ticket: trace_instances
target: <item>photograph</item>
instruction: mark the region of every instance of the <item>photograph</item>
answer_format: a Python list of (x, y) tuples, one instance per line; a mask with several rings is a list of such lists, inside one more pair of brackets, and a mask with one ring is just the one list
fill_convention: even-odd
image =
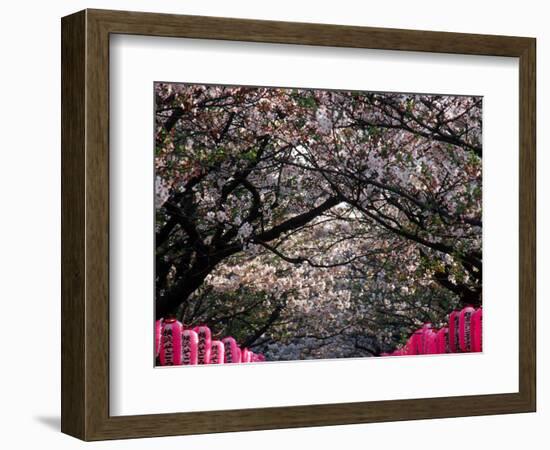
[(290, 87), (229, 86), (179, 82), (154, 82), (155, 275), (155, 366), (168, 366), (265, 362), (482, 352), (482, 96), (336, 90)]

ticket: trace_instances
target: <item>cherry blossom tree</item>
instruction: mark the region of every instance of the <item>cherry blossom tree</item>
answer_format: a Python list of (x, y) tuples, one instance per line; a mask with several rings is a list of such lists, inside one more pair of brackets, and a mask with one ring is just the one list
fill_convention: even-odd
[(273, 88), (234, 87), (157, 83), (155, 87), (156, 289), (156, 317), (174, 313), (187, 323), (204, 322), (216, 332), (237, 335), (246, 347), (259, 348), (274, 359), (358, 356), (378, 354), (399, 342), (424, 321), (439, 323), (454, 306), (482, 304), (481, 211), (481, 97), (373, 93)]

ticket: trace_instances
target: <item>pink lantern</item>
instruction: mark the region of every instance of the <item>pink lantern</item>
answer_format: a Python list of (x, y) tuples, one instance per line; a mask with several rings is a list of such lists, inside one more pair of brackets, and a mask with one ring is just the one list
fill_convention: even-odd
[(217, 340), (213, 340), (211, 344), (211, 350), (209, 364), (223, 364), (224, 362), (224, 346), (223, 342)]
[(211, 350), (212, 341), (211, 338), (211, 333), (210, 329), (206, 326), (197, 326), (194, 330), (198, 336), (198, 364), (210, 364)]
[(482, 352), (482, 309), (481, 307), (475, 311), (472, 318), (472, 352)]
[(449, 317), (449, 349), (451, 353), (455, 353), (460, 351), (459, 348), (459, 323), (460, 311), (453, 311)]
[(196, 365), (198, 362), (198, 336), (195, 331), (190, 329), (182, 330), (182, 365)]
[(425, 354), (435, 354), (439, 353), (437, 343), (437, 334), (432, 330), (430, 325), (430, 328), (425, 328), (423, 333), (424, 341), (424, 346), (423, 346)]
[(381, 356), (402, 356), (404, 353), (404, 348), (397, 348), (392, 352), (386, 353), (382, 353)]
[(475, 311), (475, 309), (471, 307), (466, 307), (460, 312), (459, 319), (459, 347), (462, 352), (472, 352), (472, 317)]
[(408, 341), (406, 346), (408, 355), (417, 355), (422, 354), (422, 339), (423, 329), (418, 329), (420, 330), (415, 331)]
[(402, 349), (402, 355), (412, 355), (412, 337), (411, 335), (405, 344)]
[(242, 362), (241, 357), (242, 359), (242, 352), (241, 348), (237, 346), (236, 351), (236, 356), (234, 360), (235, 363), (240, 363)]
[(163, 319), (161, 318), (155, 322), (155, 357), (159, 356), (162, 337), (162, 333)]
[(425, 354), (429, 354), (434, 350), (434, 346), (435, 334), (432, 329), (432, 325), (429, 323), (425, 323), (421, 329), (417, 330), (413, 336), (412, 345), (414, 350), (412, 354), (416, 354), (418, 355)]
[(232, 337), (225, 337), (222, 341), (224, 345), (225, 351), (225, 363), (240, 363), (240, 351), (234, 338)]
[(164, 322), (162, 328), (162, 335), (160, 351), (159, 352), (160, 362), (162, 366), (182, 365), (182, 324), (174, 318), (167, 318)]
[(433, 333), (431, 329), (431, 324), (427, 323), (426, 322), (420, 330), (419, 329), (420, 335), (420, 346), (418, 355), (419, 354), (428, 354), (428, 342), (432, 333)]
[(436, 337), (437, 353), (441, 354), (445, 353), (449, 353), (449, 341), (448, 343), (449, 335), (448, 328), (446, 327), (442, 327), (437, 333)]
[(252, 353), (251, 362), (264, 362), (265, 360), (265, 356), (262, 354), (258, 354)]
[(403, 354), (406, 355), (410, 355), (414, 354), (413, 351), (413, 337), (414, 335), (415, 334), (411, 335), (405, 344), (403, 348)]
[(245, 348), (242, 350), (241, 357), (241, 362), (244, 363), (250, 363), (252, 359), (252, 352), (249, 350)]

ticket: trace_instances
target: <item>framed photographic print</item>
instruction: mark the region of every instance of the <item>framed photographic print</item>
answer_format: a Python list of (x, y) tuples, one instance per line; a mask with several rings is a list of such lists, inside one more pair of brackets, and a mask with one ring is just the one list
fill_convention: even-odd
[(535, 411), (535, 38), (526, 38), (96, 10), (87, 10), (62, 18), (62, 432), (87, 440), (158, 436)]

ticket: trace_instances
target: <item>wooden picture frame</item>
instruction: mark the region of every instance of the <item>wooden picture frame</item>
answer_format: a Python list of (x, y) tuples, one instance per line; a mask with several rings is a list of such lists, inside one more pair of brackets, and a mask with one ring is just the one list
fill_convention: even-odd
[[(62, 426), (63, 432), (84, 440), (94, 440), (301, 427), (526, 412), (536, 411), (536, 347), (535, 316), (536, 284), (535, 109), (536, 40), (531, 38), (296, 23), (100, 10), (86, 10), (62, 18)], [(109, 416), (109, 38), (110, 34), (122, 34), (308, 45), (512, 57), (519, 58), (520, 101), (519, 186), (519, 393), (279, 407), (238, 410), (179, 413), (133, 416)]]

